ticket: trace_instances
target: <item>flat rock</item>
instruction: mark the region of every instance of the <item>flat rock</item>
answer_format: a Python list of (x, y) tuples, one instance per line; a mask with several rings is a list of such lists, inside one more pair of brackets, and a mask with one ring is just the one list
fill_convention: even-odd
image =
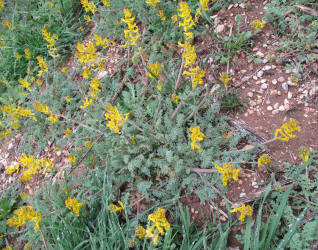
[(267, 65), (262, 68), (264, 69), (262, 70), (267, 71), (271, 69), (271, 66), (269, 65)]
[(218, 25), (216, 29), (217, 33), (220, 33), (224, 31), (225, 26), (223, 24), (219, 24), (221, 25)]
[(263, 53), (260, 51), (259, 50), (256, 54), (256, 56), (263, 58), (264, 57), (264, 53)]
[(288, 97), (286, 98), (291, 99), (292, 97), (292, 92), (288, 92)]
[(288, 86), (289, 86), (287, 82), (283, 82), (285, 83), (282, 83), (282, 88), (286, 91), (288, 91)]
[(248, 97), (252, 98), (253, 96), (253, 92), (248, 92), (247, 95)]
[(277, 79), (279, 83), (280, 81), (281, 83), (285, 81), (285, 78), (283, 77), (280, 77)]
[(261, 70), (257, 73), (257, 77), (259, 77), (259, 78), (263, 76), (264, 72)]
[(279, 111), (284, 111), (285, 109), (283, 105), (280, 105), (279, 107)]
[(266, 83), (264, 83), (261, 85), (261, 89), (265, 90), (266, 88), (267, 90), (268, 86)]
[(277, 80), (275, 79), (273, 79), (272, 82), (273, 85), (276, 85), (277, 84)]
[(271, 106), (267, 106), (267, 110), (270, 111), (274, 110), (273, 109), (273, 107)]

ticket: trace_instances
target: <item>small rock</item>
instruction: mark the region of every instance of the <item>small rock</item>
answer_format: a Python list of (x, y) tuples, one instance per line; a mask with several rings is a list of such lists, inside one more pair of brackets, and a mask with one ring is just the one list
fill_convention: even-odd
[(262, 82), (259, 80), (254, 83), (257, 85), (258, 85)]
[(304, 90), (303, 92), (304, 96), (308, 96), (308, 90)]
[(248, 92), (247, 95), (248, 97), (252, 98), (253, 96), (253, 92)]
[(281, 91), (277, 91), (277, 95), (280, 96), (281, 96)]
[(264, 82), (261, 86), (261, 89), (265, 90), (266, 88), (267, 90), (268, 85), (265, 83)]
[(282, 88), (286, 91), (288, 91), (288, 84), (289, 83), (285, 82), (283, 83), (282, 84)]
[(236, 2), (234, 5), (235, 8), (239, 6), (238, 2), (237, 4)]
[(296, 84), (291, 81), (287, 81), (287, 84), (290, 86), (296, 86)]
[(279, 103), (275, 103), (274, 105), (274, 109), (278, 109), (279, 105)]
[(267, 79), (263, 79), (262, 78), (261, 83), (263, 83), (267, 82)]
[(280, 105), (279, 107), (279, 111), (284, 111), (285, 109), (283, 105)]
[(253, 78), (255, 80), (259, 79), (257, 77), (257, 76), (254, 75)]
[(240, 199), (241, 198), (246, 196), (246, 193), (240, 193), (239, 197), (240, 195)]
[(271, 104), (270, 100), (267, 100), (266, 103), (267, 105)]
[(280, 77), (277, 79), (279, 83), (280, 81), (281, 83), (285, 81), (284, 77)]
[(250, 106), (254, 107), (255, 105), (256, 107), (256, 102), (252, 100), (249, 102)]
[(269, 65), (267, 65), (263, 67), (263, 70), (266, 71), (271, 69), (271, 66)]
[(279, 113), (279, 110), (274, 110), (273, 109), (272, 114), (274, 114), (274, 115)]
[(267, 110), (270, 111), (274, 110), (273, 109), (273, 107), (271, 106), (267, 106)]
[(243, 74), (244, 74), (248, 71), (244, 69), (240, 71), (242, 75)]
[(259, 78), (263, 76), (264, 72), (261, 70), (257, 73), (257, 77), (259, 77)]
[(61, 156), (62, 152), (61, 151), (57, 151), (59, 152), (56, 152), (57, 156)]
[(288, 97), (286, 98), (291, 99), (292, 97), (292, 92), (288, 92)]
[[(262, 99), (259, 99), (256, 101), (258, 105), (260, 104), (262, 103)], [(257, 107), (256, 111), (258, 111), (258, 106)]]
[(275, 79), (273, 79), (272, 82), (273, 85), (276, 85), (277, 84), (277, 80)]
[(276, 65), (271, 65), (272, 70), (273, 69), (276, 69), (277, 68)]
[(271, 96), (276, 95), (277, 95), (277, 90), (275, 89), (271, 90), (270, 89), (270, 94)]
[(285, 73), (288, 74), (291, 72), (288, 70), (286, 70)]
[(254, 182), (253, 180), (252, 184), (253, 188), (256, 188), (254, 189), (258, 188), (257, 182)]
[(288, 98), (287, 100), (285, 97), (284, 102), (284, 104), (289, 104)]
[(9, 150), (13, 147), (13, 143), (10, 143), (8, 146), (8, 150)]
[(264, 56), (264, 54), (260, 51), (259, 50), (256, 54), (256, 56), (263, 58)]
[(269, 60), (266, 58), (264, 59), (263, 59), (262, 63), (264, 64), (268, 63)]
[(221, 25), (218, 25), (216, 29), (217, 33), (220, 33), (224, 31), (225, 26), (223, 24), (219, 24)]
[(245, 3), (241, 3), (239, 4), (240, 8), (246, 9), (245, 8)]
[(228, 6), (228, 10), (230, 10), (233, 6), (233, 4), (231, 4)]

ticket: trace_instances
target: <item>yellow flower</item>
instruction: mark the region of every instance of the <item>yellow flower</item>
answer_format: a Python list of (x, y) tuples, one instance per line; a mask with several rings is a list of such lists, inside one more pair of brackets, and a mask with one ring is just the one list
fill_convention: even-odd
[(18, 80), (19, 84), (21, 84), (21, 86), (25, 88), (29, 88), (30, 84), (29, 82), (21, 78)]
[(146, 0), (146, 4), (147, 3), (152, 6), (155, 7), (156, 7), (157, 4), (160, 3), (160, 0)]
[(58, 121), (59, 117), (56, 115), (50, 115), (48, 119), (52, 124), (54, 124)]
[(178, 20), (178, 16), (176, 14), (171, 17), (171, 18), (174, 23), (176, 23)]
[(98, 58), (98, 53), (96, 53), (96, 51), (95, 47), (93, 43), (89, 43), (85, 46), (83, 42), (83, 44), (79, 43), (78, 42), (76, 47), (77, 51), (77, 54), (76, 52), (75, 56), (79, 61), (82, 65), (88, 65), (94, 63), (95, 63), (97, 56)]
[(37, 79), (35, 83), (39, 86), (41, 86), (43, 83), (41, 79)]
[(1, 250), (12, 250), (12, 247), (10, 246), (6, 246), (6, 247)]
[(149, 64), (148, 67), (150, 72), (147, 73), (147, 75), (153, 79), (157, 78), (159, 74), (160, 74), (162, 70), (159, 65), (158, 62), (154, 62), (156, 63)]
[(241, 214), (238, 220), (243, 222), (244, 220), (245, 222), (245, 218), (248, 214), (248, 216), (252, 216), (253, 212), (253, 208), (252, 210), (251, 206), (247, 205), (247, 206), (244, 204), (242, 204), (241, 207), (231, 209), (230, 212), (232, 213), (236, 212), (240, 212)]
[(11, 116), (13, 120), (18, 121), (21, 116), (26, 117), (31, 117), (34, 121), (38, 121), (37, 120), (34, 113), (29, 109), (25, 109), (19, 106), (15, 108), (14, 108), (10, 105), (6, 106), (4, 106), (0, 109), (4, 112)]
[(4, 5), (3, 0), (0, 0), (0, 10), (1, 12), (4, 7)]
[(11, 219), (8, 219), (7, 221), (7, 225), (11, 227), (14, 226), (17, 228), (21, 227), (22, 226), (28, 221), (33, 221), (35, 224), (34, 230), (39, 230), (39, 224), (42, 218), (42, 216), (40, 212), (36, 211), (31, 207), (33, 206), (24, 206), (14, 211), (15, 216)]
[(103, 47), (104, 48), (110, 47), (109, 46), (109, 42), (107, 38), (102, 39), (102, 37), (100, 35), (96, 34), (94, 35), (94, 39), (96, 42), (96, 46), (100, 46), (99, 45)]
[(291, 80), (293, 84), (294, 82), (294, 85), (297, 85), (299, 80), (297, 77), (292, 74), (291, 75)]
[(159, 81), (156, 86), (159, 91), (161, 91), (163, 87), (163, 82)]
[(222, 73), (221, 78), (219, 78), (220, 81), (224, 83), (224, 87), (226, 88), (227, 87), (227, 83), (231, 80), (232, 80), (232, 78), (231, 76), (230, 78), (228, 73)]
[(10, 30), (12, 29), (12, 24), (7, 20), (3, 20), (2, 23), (4, 25)]
[(83, 205), (82, 203), (78, 202), (76, 198), (74, 197), (75, 198), (68, 197), (68, 199), (64, 201), (66, 206), (69, 210), (73, 210), (71, 211), (78, 216), (79, 216), (79, 213), (80, 209)]
[(23, 200), (28, 198), (29, 197), (28, 194), (27, 194), (24, 192), (23, 191), (20, 195), (21, 199), (23, 199)]
[(172, 99), (172, 103), (173, 102), (176, 104), (178, 104), (180, 99), (179, 96), (178, 96), (174, 94), (173, 94), (171, 98)]
[(87, 68), (85, 68), (82, 73), (83, 78), (87, 80), (88, 78), (89, 80), (89, 77), (92, 72)]
[(16, 59), (20, 60), (22, 56), (18, 53), (14, 53), (14, 55)]
[(54, 5), (52, 1), (48, 1), (48, 3), (52, 8)]
[(203, 15), (201, 7), (200, 7), (198, 8), (197, 8), (195, 16), (195, 21), (198, 22), (200, 16), (204, 16)]
[(138, 26), (134, 23), (135, 17), (133, 17), (130, 11), (130, 10), (125, 8), (124, 10), (124, 14), (125, 18), (120, 19), (128, 25), (128, 29), (125, 29), (124, 32), (124, 37), (126, 38), (127, 42), (122, 46), (125, 47), (128, 45), (137, 45), (136, 41), (140, 39), (140, 35), (138, 30)]
[(32, 247), (33, 246), (29, 243), (26, 243), (24, 246), (24, 250), (30, 250)]
[(195, 60), (196, 60), (197, 56), (194, 50), (195, 50), (195, 46), (193, 46), (187, 41), (183, 44), (180, 42), (178, 42), (178, 45), (184, 48), (185, 52), (181, 55), (185, 58), (185, 66), (186, 68), (189, 64), (190, 65), (194, 64)]
[(95, 13), (96, 7), (94, 3), (95, 2), (90, 2), (87, 0), (81, 0), (82, 7), (85, 9), (85, 12), (89, 12), (89, 11), (93, 14)]
[(68, 68), (67, 67), (63, 67), (61, 70), (62, 73), (67, 73), (68, 72)]
[(26, 48), (24, 51), (25, 52), (25, 56), (28, 60), (29, 59), (31, 58), (31, 54), (30, 50)]
[(258, 162), (258, 167), (263, 166), (261, 165), (266, 165), (270, 163), (271, 163), (271, 159), (269, 155), (267, 154), (263, 154), (259, 157)]
[(120, 211), (125, 210), (125, 208), (122, 202), (119, 200), (118, 203), (120, 206), (117, 206), (113, 204), (111, 204), (108, 206), (108, 210), (111, 212), (122, 212)]
[(106, 125), (111, 130), (118, 134), (120, 134), (119, 128), (123, 126), (126, 120), (128, 119), (129, 113), (124, 114), (119, 112), (116, 106), (112, 106), (111, 104), (107, 104), (106, 106), (105, 119), (109, 121), (108, 122)]
[(233, 169), (233, 163), (231, 162), (228, 164), (224, 163), (222, 167), (218, 166), (220, 165), (215, 164), (215, 168), (219, 171), (218, 172), (222, 174), (222, 182), (224, 186), (227, 186), (227, 182), (232, 178), (236, 181), (238, 180), (238, 175), (240, 171), (240, 169)]
[(34, 109), (37, 111), (45, 114), (48, 115), (52, 113), (51, 111), (45, 103), (45, 105), (41, 104), (43, 103), (38, 102), (34, 103)]
[(140, 225), (135, 229), (135, 233), (138, 237), (140, 239), (144, 238), (144, 237), (146, 233), (146, 231), (144, 227)]
[(296, 137), (293, 133), (294, 131), (302, 129), (301, 128), (299, 125), (298, 127), (299, 123), (296, 119), (295, 121), (292, 117), (288, 123), (284, 123), (281, 127), (282, 128), (276, 129), (275, 134), (275, 140), (279, 139), (279, 140), (283, 141), (287, 141), (287, 143), (290, 138), (294, 138)]
[(103, 5), (107, 7), (110, 7), (110, 3), (109, 0), (102, 0)]
[(93, 146), (92, 142), (88, 140), (89, 141), (85, 141), (85, 147), (87, 148), (91, 148)]
[[(184, 32), (188, 32), (189, 29), (193, 26), (195, 26), (194, 22), (193, 22), (191, 14), (191, 10), (188, 5), (187, 2), (179, 2), (178, 9), (179, 13), (178, 14), (179, 17), (183, 19), (183, 22), (179, 22), (179, 26), (183, 27), (184, 31)], [(185, 35), (187, 36), (186, 40), (189, 40), (191, 36), (189, 38), (189, 35)]]
[(91, 17), (88, 15), (84, 15), (84, 20), (88, 22), (90, 22), (91, 21)]
[(37, 56), (36, 58), (38, 62), (39, 68), (40, 66), (40, 71), (38, 72), (38, 76), (41, 76), (43, 73), (48, 72), (47, 62), (45, 62), (43, 58), (41, 56)]
[(255, 20), (251, 23), (251, 25), (252, 27), (257, 30), (260, 29), (264, 28), (263, 27), (263, 22), (261, 22), (257, 19)]
[(72, 165), (76, 165), (75, 164), (77, 161), (77, 159), (74, 155), (70, 154), (69, 153), (68, 160)]
[(48, 32), (47, 29), (43, 28), (42, 30), (41, 28), (41, 32), (43, 36), (44, 37), (42, 38), (48, 42), (47, 47), (48, 49), (49, 47), (48, 53), (53, 57), (58, 57), (59, 55), (58, 53), (57, 55), (57, 50), (55, 46), (55, 44), (58, 39), (58, 35), (56, 34), (51, 35), (51, 32)]
[(1, 139), (7, 137), (11, 136), (12, 134), (11, 130), (9, 128), (8, 130), (0, 132), (0, 137)]
[(200, 0), (200, 4), (205, 11), (208, 11), (209, 10), (207, 6), (207, 4), (208, 4), (210, 0)]
[[(164, 232), (167, 231), (170, 229), (170, 225), (166, 219), (165, 214), (165, 209), (161, 208), (158, 208), (154, 213), (149, 215), (148, 218), (148, 220), (153, 222), (154, 224), (149, 228), (147, 228), (145, 237), (148, 238), (152, 238), (153, 245), (157, 245), (158, 243), (159, 235), (163, 235), (162, 236), (166, 233)], [(155, 233), (153, 232), (156, 231)]]
[(162, 10), (157, 11), (160, 13), (156, 16), (159, 16), (162, 21), (166, 20), (166, 16), (164, 15), (164, 11)]
[(71, 97), (67, 96), (65, 96), (65, 101), (68, 103), (72, 102), (71, 101)]
[(196, 145), (197, 140), (198, 141), (202, 141), (205, 136), (200, 130), (200, 126), (195, 126), (197, 127), (190, 127), (190, 129), (189, 130), (193, 133), (190, 135), (190, 139), (192, 140), (191, 146), (191, 150), (194, 150), (196, 147), (201, 153), (202, 149), (199, 145)]
[(307, 162), (309, 160), (310, 154), (310, 150), (308, 148), (304, 147), (300, 147), (299, 151), (299, 155), (301, 159), (305, 162)]
[(67, 128), (64, 132), (65, 137), (66, 136), (70, 136), (73, 132), (71, 129)]
[(80, 106), (80, 108), (84, 109), (91, 105), (93, 101), (93, 99), (91, 98), (87, 98), (86, 96), (85, 100), (81, 100), (83, 101), (83, 105)]
[(203, 84), (203, 80), (202, 79), (204, 76), (205, 75), (205, 71), (203, 70), (198, 66), (195, 68), (190, 69), (190, 72), (186, 71), (183, 72), (184, 75), (190, 75), (192, 78), (192, 88), (195, 88), (197, 84)]

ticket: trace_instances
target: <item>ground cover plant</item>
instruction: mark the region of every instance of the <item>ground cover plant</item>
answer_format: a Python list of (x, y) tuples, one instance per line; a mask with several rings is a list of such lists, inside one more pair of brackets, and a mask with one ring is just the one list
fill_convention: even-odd
[[(262, 30), (264, 21), (256, 19), (251, 22), (249, 30), (241, 28), (242, 16), (236, 15), (234, 28), (227, 37), (218, 34), (211, 15), (223, 8), (228, 8), (232, 1), (161, 1), (157, 0), (135, 1), (126, 0), (120, 1), (33, 1), (22, 7), (19, 1), (10, 2), (0, 1), (2, 23), (1, 66), (3, 81), (1, 135), (4, 141), (17, 134), (23, 135), (15, 163), (5, 168), (6, 176), (15, 178), (9, 188), (2, 191), (0, 206), (0, 247), (7, 249), (21, 248), (36, 249), (226, 249), (233, 227), (242, 227), (242, 232), (234, 237), (244, 249), (296, 248), (309, 248), (317, 236), (317, 176), (318, 151), (301, 148), (299, 154), (302, 161), (298, 164), (285, 164), (283, 180), (273, 170), (276, 166), (269, 155), (261, 151), (268, 144), (277, 141), (297, 140), (297, 133), (301, 128), (299, 122), (292, 118), (274, 129), (273, 138), (260, 144), (256, 137), (246, 131), (234, 129), (225, 113), (244, 109), (244, 103), (232, 89), (231, 82), (236, 73), (229, 71), (229, 65), (242, 50), (250, 51), (257, 36)], [(270, 177), (258, 185), (266, 188), (256, 199), (246, 202), (234, 202), (227, 198), (228, 189), (240, 181), (244, 172), (265, 171)], [(208, 222), (199, 224), (192, 223), (192, 212), (180, 200), (194, 194), (202, 204), (214, 204), (210, 214), (200, 211), (200, 217), (209, 216)], [(216, 44), (215, 51), (206, 56), (201, 51), (200, 38)], [(275, 1), (268, 10), (268, 21), (275, 25), (273, 14), (287, 4)], [(207, 77), (211, 54), (218, 66), (212, 80)], [(314, 34), (315, 22), (306, 16), (312, 39), (306, 43), (315, 48)], [(307, 53), (307, 60), (314, 60), (314, 54)], [(27, 35), (26, 29), (33, 29), (32, 36)], [(289, 183), (293, 180), (293, 185), (285, 186), (279, 182)], [(32, 187), (32, 194), (24, 193)]]

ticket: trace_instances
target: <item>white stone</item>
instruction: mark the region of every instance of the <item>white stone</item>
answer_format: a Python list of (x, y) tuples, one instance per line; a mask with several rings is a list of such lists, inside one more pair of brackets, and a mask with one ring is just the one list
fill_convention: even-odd
[(253, 78), (255, 80), (259, 79), (257, 77), (257, 76), (254, 75)]
[(257, 189), (258, 187), (257, 182), (254, 182), (253, 180), (252, 184), (253, 188)]
[(273, 79), (272, 82), (273, 85), (276, 85), (277, 84), (277, 80), (275, 79)]
[(240, 193), (239, 197), (240, 195), (240, 199), (241, 198), (246, 196), (246, 193)]
[(248, 92), (247, 95), (248, 97), (252, 98), (253, 96), (253, 92)]
[(243, 74), (244, 74), (248, 71), (244, 69), (240, 71), (242, 75)]
[(281, 83), (285, 81), (284, 77), (280, 77), (277, 79), (279, 83), (280, 81)]
[(273, 109), (273, 107), (271, 106), (267, 106), (267, 110), (270, 111), (274, 110)]
[(248, 103), (253, 107), (254, 106), (256, 106), (256, 102), (252, 100)]
[(283, 105), (280, 105), (279, 107), (279, 111), (284, 111), (285, 109)]
[(230, 10), (233, 6), (233, 4), (231, 4), (228, 6), (228, 10)]
[(220, 33), (224, 31), (225, 26), (223, 24), (219, 24), (221, 25), (218, 25), (216, 29), (217, 33)]
[(282, 88), (286, 91), (288, 91), (288, 85), (285, 81), (283, 84), (282, 82)]
[(279, 105), (279, 103), (275, 103), (274, 105), (274, 109), (278, 109)]
[(278, 91), (277, 94), (279, 97), (281, 95), (281, 91)]
[(288, 98), (287, 100), (285, 97), (284, 102), (284, 104), (289, 104)]
[(261, 83), (263, 83), (267, 82), (267, 79), (263, 79), (262, 78)]
[(279, 113), (279, 110), (274, 110), (273, 109), (272, 114), (274, 114), (274, 115)]
[(263, 58), (264, 56), (264, 54), (260, 51), (259, 50), (256, 54), (256, 56)]
[(266, 58), (264, 59), (263, 59), (262, 63), (264, 64), (268, 63), (269, 60)]
[(292, 92), (288, 92), (288, 99), (291, 99), (292, 97)]
[(267, 90), (268, 85), (265, 83), (264, 82), (261, 86), (261, 89), (265, 90), (266, 88)]
[(290, 86), (296, 86), (296, 84), (289, 80), (288, 82), (287, 80), (287, 84)]
[(263, 70), (266, 71), (271, 69), (271, 66), (269, 65), (267, 65), (263, 67)]
[(263, 76), (264, 72), (261, 70), (257, 73), (257, 77), (259, 77), (259, 78)]
[(240, 3), (239, 6), (244, 9), (245, 9), (245, 3)]
[(273, 69), (276, 69), (277, 68), (276, 65), (271, 65), (272, 70)]

